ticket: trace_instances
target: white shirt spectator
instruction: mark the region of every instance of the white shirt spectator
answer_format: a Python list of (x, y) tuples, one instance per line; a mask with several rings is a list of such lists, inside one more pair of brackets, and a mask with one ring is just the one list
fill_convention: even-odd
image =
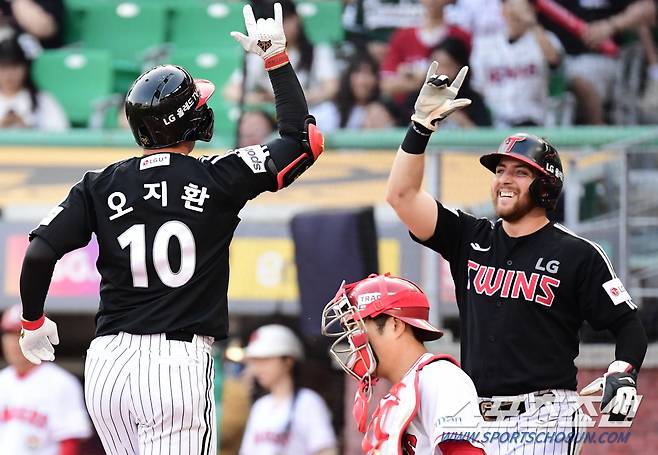
[(459, 0), (454, 4), (446, 6), (446, 21), (450, 24), (458, 26), (476, 36), (499, 33), (505, 29), (505, 23), (502, 15), (500, 0)]
[[(495, 34), (476, 37), (473, 43), (473, 50), (470, 61), (473, 87), (482, 94), (488, 107), (492, 114), (494, 126), (503, 127), (528, 122), (543, 125), (546, 113), (548, 100), (549, 66), (533, 33), (528, 32), (513, 42), (509, 41), (505, 32), (500, 32)], [(549, 40), (558, 49), (562, 49), (559, 41), (553, 34), (548, 33)]]
[[(280, 401), (270, 394), (263, 396), (254, 403), (248, 420), (240, 450), (240, 455), (280, 455), (284, 454), (309, 455), (324, 449), (335, 447), (336, 441), (332, 426), (330, 413), (322, 398), (316, 393), (309, 389), (302, 388), (298, 392), (293, 406), (292, 395), (288, 400)], [(289, 430), (286, 437), (286, 428), (289, 424)]]
[(5, 117), (8, 112), (13, 111), (30, 129), (49, 131), (61, 131), (69, 128), (69, 122), (65, 112), (61, 106), (53, 96), (44, 92), (38, 92), (36, 96), (37, 102), (37, 108), (33, 109), (28, 89), (23, 89), (13, 97), (6, 97), (0, 93), (0, 119)]
[[(299, 81), (303, 89), (306, 91), (314, 87), (320, 86), (324, 81), (337, 79), (339, 77), (338, 72), (338, 63), (333, 50), (330, 46), (323, 44), (318, 44), (314, 46), (313, 59), (310, 70), (299, 68), (300, 54), (299, 50), (295, 48), (288, 49), (289, 59), (296, 72)], [(272, 88), (261, 58), (253, 54), (247, 54), (246, 59), (247, 78), (245, 86), (246, 92), (259, 91), (266, 91), (271, 92)], [(242, 81), (242, 73), (239, 69), (231, 77), (231, 83), (238, 84)]]
[(19, 376), (13, 367), (8, 367), (0, 372), (0, 455), (16, 455), (20, 454), (41, 455), (59, 455), (59, 442), (70, 439), (85, 439), (91, 437), (91, 428), (83, 399), (82, 387), (75, 377), (54, 363), (44, 363), (29, 371), (25, 376)]
[[(340, 114), (336, 105), (333, 101), (327, 101), (322, 103), (312, 110), (311, 114), (315, 116), (318, 124), (320, 126), (324, 134), (340, 128)], [(344, 128), (349, 129), (358, 129), (362, 127), (366, 116), (366, 110), (364, 106), (357, 106), (359, 105), (353, 107), (350, 113), (346, 124)]]

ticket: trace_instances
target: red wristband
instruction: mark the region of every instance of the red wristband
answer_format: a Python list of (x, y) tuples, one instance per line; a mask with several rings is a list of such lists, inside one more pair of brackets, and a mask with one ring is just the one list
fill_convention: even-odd
[(284, 49), (283, 51), (276, 54), (268, 58), (264, 61), (265, 65), (265, 69), (268, 71), (278, 68), (284, 65), (289, 62), (287, 51)]
[(22, 328), (26, 330), (36, 330), (38, 329), (44, 324), (45, 320), (45, 314), (41, 314), (43, 315), (38, 319), (34, 321), (28, 321), (22, 318), (21, 317)]

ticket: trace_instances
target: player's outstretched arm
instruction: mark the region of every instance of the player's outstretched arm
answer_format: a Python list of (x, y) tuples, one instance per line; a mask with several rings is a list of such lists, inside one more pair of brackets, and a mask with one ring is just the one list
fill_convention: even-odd
[(278, 125), (282, 138), (267, 144), (271, 158), (265, 165), (274, 178), (275, 191), (288, 185), (312, 165), (323, 151), (324, 143), (322, 135), (315, 125), (315, 119), (309, 115), (305, 95), (294, 71), (290, 64), (286, 50), (286, 39), (283, 29), (282, 9), (280, 3), (274, 3), (274, 18), (255, 20), (251, 6), (246, 4), (243, 11), (247, 35), (237, 32), (230, 32), (232, 36), (241, 44), (246, 51), (256, 54), (262, 57), (274, 91)]
[(394, 209), (402, 221), (420, 240), (425, 240), (432, 236), (436, 226), (438, 210), (433, 197), (421, 188), (424, 171), (424, 152), (432, 133), (436, 131), (441, 121), (453, 112), (467, 106), (472, 102), (468, 99), (455, 99), (468, 71), (468, 67), (463, 67), (451, 85), (447, 76), (437, 74), (438, 64), (435, 60), (431, 65), (414, 107), (415, 111), (411, 118), (411, 124), (394, 160), (387, 186), (386, 200)]
[(37, 236), (33, 238), (27, 249), (22, 267), (20, 279), (20, 291), (23, 309), (22, 318), (23, 327), (19, 341), (23, 354), (27, 360), (38, 365), (43, 360), (50, 361), (54, 360), (54, 345), (58, 345), (59, 341), (56, 324), (43, 314), (46, 295), (50, 284), (55, 264), (58, 258), (57, 254), (48, 243)]

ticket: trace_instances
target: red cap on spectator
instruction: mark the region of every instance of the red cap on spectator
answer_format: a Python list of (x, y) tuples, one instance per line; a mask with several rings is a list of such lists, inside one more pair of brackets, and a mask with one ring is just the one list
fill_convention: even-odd
[(5, 310), (0, 323), (0, 327), (3, 332), (20, 332), (22, 327), (21, 320), (22, 309), (20, 305), (17, 304)]

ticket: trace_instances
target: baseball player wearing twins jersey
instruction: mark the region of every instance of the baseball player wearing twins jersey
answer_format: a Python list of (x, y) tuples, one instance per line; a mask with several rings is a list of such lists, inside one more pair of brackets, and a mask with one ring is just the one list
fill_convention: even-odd
[[(472, 382), (453, 358), (447, 355), (431, 355), (422, 343), (440, 338), (443, 333), (428, 322), (429, 302), (420, 288), (410, 281), (397, 277), (373, 274), (355, 283), (341, 285), (336, 295), (323, 309), (322, 330), (324, 335), (337, 338), (330, 348), (331, 354), (344, 370), (360, 382), (352, 411), (359, 431), (365, 434), (362, 443), (362, 450), (369, 455), (421, 455), (431, 454), (470, 455), (485, 454), (476, 434), (481, 423), (475, 389)], [(380, 377), (394, 384), (369, 419), (367, 413), (372, 386)]]
[(634, 414), (637, 405), (636, 379), (646, 351), (647, 339), (634, 305), (600, 246), (547, 219), (547, 211), (554, 208), (561, 191), (564, 177), (559, 154), (548, 142), (535, 136), (520, 134), (508, 137), (496, 152), (482, 156), (479, 161), (494, 174), (491, 186), (492, 201), (499, 220), (495, 222), (445, 207), (421, 188), (425, 147), (432, 131), (436, 130), (441, 119), (465, 103), (454, 99), (467, 69), (461, 72), (451, 86), (444, 76), (435, 76), (436, 67), (432, 67), (418, 99), (412, 125), (395, 159), (389, 180), (387, 199), (407, 226), (415, 240), (440, 253), (450, 264), (461, 321), (461, 354), (464, 371), (472, 377), (481, 401), (481, 409), (486, 419), (505, 411), (504, 421), (510, 431), (536, 426), (542, 421), (561, 419), (575, 437), (543, 443), (521, 439), (505, 444), (487, 444), (487, 453), (508, 453), (526, 449), (531, 453), (577, 453), (576, 434), (579, 419), (575, 360), (579, 347), (579, 330), (586, 319), (596, 330), (609, 329), (616, 337), (616, 358), (605, 375), (585, 388), (582, 393), (591, 394), (603, 389), (602, 410), (618, 420)]
[(82, 387), (75, 377), (55, 364), (34, 365), (24, 358), (19, 347), (19, 336), (21, 329), (21, 306), (17, 305), (6, 310), (2, 316), (0, 327), (2, 331), (2, 349), (9, 366), (0, 372), (0, 455), (80, 455), (80, 441), (91, 437), (91, 425), (84, 405)]
[(264, 191), (277, 191), (289, 184), (316, 160), (323, 148), (322, 136), (309, 118), (303, 91), (287, 58), (280, 5), (274, 4), (274, 19), (255, 21), (249, 5), (243, 10), (249, 37), (237, 32), (233, 34), (245, 49), (263, 57), (275, 94), (281, 137), (266, 144), (242, 148), (222, 156), (203, 157), (198, 160), (188, 156), (197, 140), (210, 141), (213, 129), (213, 111), (205, 104), (215, 88), (209, 81), (193, 80), (185, 69), (170, 64), (150, 69), (136, 80), (126, 98), (126, 114), (136, 140), (145, 153), (86, 174), (63, 201), (32, 231), (22, 270), (20, 285), (24, 319), (21, 346), (25, 357), (36, 363), (54, 358), (52, 344), (58, 344), (56, 324), (43, 315), (44, 301), (56, 261), (66, 253), (87, 244), (95, 233), (99, 245), (100, 305), (96, 318), (96, 337), (89, 348), (85, 370), (85, 391), (87, 406), (107, 454), (163, 453), (208, 454), (216, 451), (211, 344), (227, 335), (228, 248), (239, 219), (237, 215), (246, 202)]

